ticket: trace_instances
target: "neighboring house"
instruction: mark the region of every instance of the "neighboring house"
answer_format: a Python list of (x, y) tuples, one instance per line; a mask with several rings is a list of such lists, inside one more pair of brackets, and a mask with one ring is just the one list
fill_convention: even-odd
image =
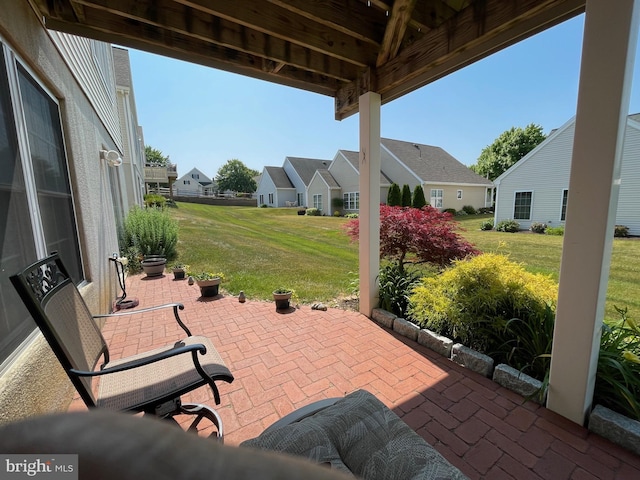
[(442, 210), (451, 208), (457, 211), (467, 204), (476, 208), (487, 207), (491, 205), (493, 182), (477, 174), (439, 147), (383, 138), (381, 142), (381, 167), (391, 180), (401, 187), (406, 184), (410, 186), (412, 193), (417, 185), (422, 185), (426, 200), (434, 207)]
[[(67, 410), (74, 389), (10, 283), (9, 276), (54, 250), (59, 252), (92, 314), (110, 313), (114, 299), (120, 294), (115, 272), (107, 259), (119, 250), (117, 225), (121, 223), (125, 208), (139, 201), (139, 184), (128, 186), (128, 182), (139, 182), (137, 174), (127, 175), (124, 161), (136, 162), (138, 124), (132, 107), (133, 96), (126, 100), (118, 94), (133, 90), (126, 78), (126, 56), (114, 52), (109, 44), (47, 30), (29, 2), (3, 2), (0, 15), (0, 118), (0, 228), (0, 423), (40, 414)], [(104, 160), (103, 150), (117, 152), (124, 162), (119, 167)]]
[[(575, 117), (553, 132), (538, 146), (495, 180), (497, 188), (495, 216), (495, 223), (507, 219), (513, 219), (520, 223), (520, 229), (528, 229), (532, 222), (540, 222), (552, 226), (564, 225), (569, 191), (569, 179), (575, 127)], [(621, 171), (621, 176), (616, 223), (627, 226), (631, 235), (640, 235), (640, 114), (628, 116), (627, 121)]]
[(176, 180), (173, 185), (174, 190), (178, 196), (210, 196), (215, 194), (215, 184), (213, 181), (197, 168), (194, 168), (186, 174)]
[[(406, 184), (413, 190), (420, 184), (424, 190), (426, 199), (433, 206), (442, 210), (448, 208), (459, 210), (467, 204), (477, 208), (491, 206), (493, 183), (472, 171), (441, 148), (432, 146), (382, 138), (381, 144), (380, 203), (385, 203), (390, 185), (394, 182), (401, 187)], [(283, 167), (266, 167), (259, 191), (258, 203), (270, 206), (291, 206), (293, 187), (298, 205), (302, 205), (301, 198), (306, 194), (306, 206), (320, 208), (325, 215), (332, 215), (335, 209), (333, 199), (341, 197), (343, 205), (339, 210), (346, 213), (359, 211), (359, 152), (339, 149), (332, 162), (321, 161), (321, 166), (308, 159), (287, 158)], [(300, 160), (306, 160), (304, 173), (311, 180), (296, 183), (289, 174), (292, 167)], [(273, 196), (267, 196), (265, 192), (271, 192), (278, 190)], [(303, 169), (298, 167), (297, 173)], [(272, 180), (266, 179), (267, 174)]]
[(308, 198), (307, 189), (316, 171), (320, 169), (327, 169), (331, 162), (327, 160), (293, 157), (286, 157), (282, 167), (265, 167), (261, 176), (256, 193), (258, 200), (258, 206), (265, 205), (272, 207), (299, 206), (312, 206), (312, 199)]

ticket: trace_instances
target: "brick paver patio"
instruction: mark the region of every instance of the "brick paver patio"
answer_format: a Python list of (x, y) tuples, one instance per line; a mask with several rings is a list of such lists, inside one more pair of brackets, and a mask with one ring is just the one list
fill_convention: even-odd
[[(465, 369), (419, 345), (378, 325), (359, 313), (334, 309), (315, 311), (307, 305), (284, 314), (276, 313), (274, 303), (250, 301), (240, 303), (230, 295), (201, 300), (198, 287), (166, 276), (150, 279), (135, 275), (126, 280), (128, 295), (139, 299), (141, 308), (169, 302), (181, 302), (186, 306), (181, 316), (193, 333), (209, 336), (236, 378), (232, 384), (218, 383), (223, 403), (217, 408), (225, 424), (225, 443), (232, 446), (257, 435), (273, 422), (297, 408), (319, 399), (339, 396), (363, 388), (374, 394), (471, 479), (640, 479), (640, 457), (535, 404), (481, 376)], [(182, 332), (173, 319), (171, 309), (160, 315), (146, 314), (109, 321), (103, 331), (114, 359), (174, 341)], [(214, 406), (211, 393), (207, 388), (201, 388), (186, 399)], [(70, 408), (81, 408), (77, 397)]]

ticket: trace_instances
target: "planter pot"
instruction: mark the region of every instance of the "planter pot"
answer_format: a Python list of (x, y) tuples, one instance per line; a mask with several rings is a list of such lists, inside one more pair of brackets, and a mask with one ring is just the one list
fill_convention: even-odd
[(186, 274), (184, 269), (173, 269), (174, 279), (177, 280), (181, 280), (186, 278)]
[(276, 305), (276, 310), (285, 310), (290, 308), (290, 301), (292, 294), (291, 292), (283, 293), (275, 293), (274, 291), (273, 295)]
[(148, 277), (152, 277), (159, 276), (163, 275), (166, 263), (166, 258), (158, 256), (149, 256), (144, 259), (141, 263), (144, 272)]
[(218, 295), (219, 291), (219, 287), (221, 280), (220, 278), (213, 278), (215, 279), (195, 281), (200, 288), (201, 296), (204, 297), (212, 297)]

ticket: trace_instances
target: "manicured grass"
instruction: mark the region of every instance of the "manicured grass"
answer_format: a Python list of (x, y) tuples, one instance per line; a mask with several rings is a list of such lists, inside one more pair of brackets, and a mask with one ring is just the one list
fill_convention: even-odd
[(351, 295), (352, 283), (358, 276), (358, 244), (352, 244), (341, 229), (347, 220), (343, 218), (303, 216), (297, 215), (297, 209), (286, 209), (214, 206), (180, 203), (176, 209), (170, 209), (171, 214), (179, 223), (179, 235), (178, 250), (180, 261), (190, 265), (190, 270), (195, 272), (204, 270), (224, 272), (226, 279), (221, 286), (228, 292), (236, 296), (242, 289), (249, 299), (271, 300), (273, 290), (282, 286), (290, 287), (294, 289), (301, 303), (330, 303), (333, 299)]
[[(465, 230), (462, 234), (481, 250), (486, 251), (508, 254), (511, 260), (521, 263), (531, 272), (548, 274), (558, 282), (563, 242), (563, 237), (521, 232), (517, 233), (507, 233), (492, 231), (480, 231), (480, 225), (483, 219), (492, 218), (491, 214), (478, 216), (456, 217), (460, 224)], [(640, 266), (635, 259), (640, 258), (640, 239), (626, 238), (614, 238), (613, 249), (605, 314), (607, 320), (616, 321), (620, 319), (613, 305), (621, 308), (628, 307), (630, 318), (640, 319)]]
[[(332, 304), (333, 299), (351, 295), (358, 270), (358, 248), (343, 232), (344, 218), (299, 216), (296, 209), (285, 209), (211, 206), (185, 203), (179, 203), (178, 208), (169, 210), (180, 226), (178, 248), (179, 260), (190, 265), (192, 271), (222, 271), (227, 276), (222, 288), (236, 296), (241, 289), (252, 299), (271, 300), (271, 292), (281, 286), (293, 287), (302, 303), (322, 302)], [(491, 215), (457, 217), (465, 231), (461, 233), (482, 251), (503, 253), (532, 272), (548, 274), (558, 281), (563, 237), (526, 233), (515, 234), (480, 230), (480, 223)], [(640, 239), (615, 239), (607, 300), (606, 315), (609, 320), (619, 320), (613, 306), (628, 307), (630, 318), (640, 319), (640, 269), (634, 259), (640, 258)]]

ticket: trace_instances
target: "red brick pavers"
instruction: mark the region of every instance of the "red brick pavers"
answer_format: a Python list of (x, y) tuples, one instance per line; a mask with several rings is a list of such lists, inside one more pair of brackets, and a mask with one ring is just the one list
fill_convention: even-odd
[[(169, 276), (152, 279), (137, 276), (126, 279), (128, 295), (139, 299), (141, 308), (168, 302), (181, 302), (186, 306), (181, 316), (193, 333), (209, 336), (236, 378), (232, 384), (218, 383), (222, 401), (218, 408), (225, 425), (225, 443), (234, 445), (257, 435), (273, 422), (297, 408), (319, 399), (340, 396), (363, 387), (374, 394), (471, 479), (640, 479), (640, 457), (535, 404), (481, 376), (465, 369), (419, 345), (380, 326), (359, 313), (333, 309), (318, 312), (305, 305), (286, 314), (276, 313), (274, 303), (251, 301), (240, 303), (230, 295), (201, 300), (197, 285), (189, 286), (186, 281), (175, 281)], [(103, 331), (114, 359), (172, 342), (182, 334), (168, 309), (163, 315), (147, 314), (107, 321)], [(214, 405), (211, 392), (203, 387), (184, 399)], [(79, 408), (75, 398), (72, 408)]]

